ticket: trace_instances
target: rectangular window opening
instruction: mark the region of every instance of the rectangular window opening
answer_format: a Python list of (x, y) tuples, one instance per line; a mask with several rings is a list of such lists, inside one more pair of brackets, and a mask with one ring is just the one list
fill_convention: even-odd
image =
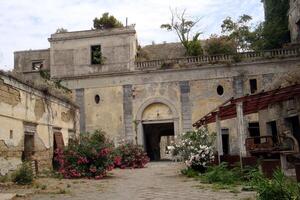
[(249, 80), (250, 86), (250, 90), (251, 94), (255, 93), (257, 90), (257, 80), (255, 79), (251, 79)]
[(222, 136), (222, 143), (223, 153), (224, 155), (228, 155), (230, 150), (229, 137), (229, 129), (225, 128), (221, 130)]
[(287, 118), (286, 117), (285, 122), (287, 126), (290, 130), (292, 135), (295, 137), (299, 144), (300, 144), (300, 125), (299, 118), (298, 116), (294, 116), (292, 117)]
[(272, 139), (274, 143), (274, 144), (278, 143), (278, 134), (276, 121), (269, 121), (271, 122), (267, 122), (267, 130), (269, 135), (272, 135)]
[(43, 67), (43, 61), (33, 61), (32, 64), (32, 70), (34, 71), (38, 71), (42, 69)]
[(257, 137), (254, 140), (254, 141), (255, 144), (259, 144), (260, 142), (260, 131), (259, 122), (252, 122), (248, 123), (248, 129), (250, 137)]
[(91, 64), (93, 65), (98, 64), (102, 64), (103, 61), (102, 58), (101, 45), (93, 45), (95, 46), (91, 46)]

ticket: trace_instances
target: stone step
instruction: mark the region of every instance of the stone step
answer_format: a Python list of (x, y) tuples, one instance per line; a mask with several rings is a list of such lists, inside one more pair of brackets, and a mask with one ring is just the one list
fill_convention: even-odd
[(0, 193), (0, 200), (12, 200), (16, 198), (16, 194), (14, 193)]

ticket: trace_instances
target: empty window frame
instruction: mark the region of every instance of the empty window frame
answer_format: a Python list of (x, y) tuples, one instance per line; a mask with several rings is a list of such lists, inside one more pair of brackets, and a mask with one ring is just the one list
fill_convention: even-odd
[(260, 142), (260, 131), (259, 122), (249, 122), (248, 125), (249, 136), (252, 137), (257, 137), (254, 139), (254, 143), (256, 144), (259, 144)]
[(252, 94), (256, 92), (257, 90), (257, 80), (255, 79), (251, 79), (249, 80), (250, 90), (251, 95)]
[(274, 142), (275, 144), (278, 143), (278, 136), (277, 125), (276, 121), (269, 121), (271, 122), (267, 122), (267, 131), (269, 135), (272, 135), (273, 144)]
[(221, 130), (222, 142), (223, 153), (224, 155), (228, 155), (230, 151), (230, 147), (229, 136), (229, 129), (225, 128)]
[(42, 69), (43, 67), (43, 61), (33, 61), (32, 64), (32, 70), (34, 71), (38, 71)]
[(292, 117), (286, 118), (285, 121), (286, 126), (290, 129), (292, 134), (296, 139), (298, 142), (299, 144), (300, 142), (300, 125), (299, 118), (298, 116), (294, 116)]
[(93, 65), (98, 64), (102, 64), (103, 61), (102, 58), (101, 45), (94, 45), (92, 46), (91, 47), (91, 64)]

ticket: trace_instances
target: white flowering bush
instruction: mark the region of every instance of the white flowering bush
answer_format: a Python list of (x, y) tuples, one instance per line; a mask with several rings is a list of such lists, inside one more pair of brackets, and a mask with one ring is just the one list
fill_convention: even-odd
[(214, 160), (214, 147), (213, 149), (214, 137), (208, 132), (207, 128), (203, 127), (202, 128), (184, 133), (179, 137), (177, 139), (172, 148), (172, 155), (175, 156), (180, 156), (185, 163), (188, 168), (191, 168), (196, 170), (203, 171), (206, 169), (208, 164)]

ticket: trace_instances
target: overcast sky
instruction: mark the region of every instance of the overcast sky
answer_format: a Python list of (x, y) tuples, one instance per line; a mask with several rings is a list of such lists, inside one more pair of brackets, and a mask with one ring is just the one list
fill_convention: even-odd
[(170, 22), (170, 7), (180, 10), (186, 9), (186, 13), (191, 16), (203, 18), (200, 22), (200, 29), (203, 33), (202, 38), (206, 38), (213, 33), (220, 33), (220, 27), (222, 20), (228, 16), (235, 18), (243, 14), (248, 14), (253, 16), (253, 24), (263, 20), (263, 6), (260, 0), (0, 0), (0, 69), (8, 70), (13, 68), (13, 52), (20, 50), (49, 48), (48, 39), (51, 33), (55, 32), (57, 28), (63, 27), (71, 31), (91, 29), (93, 18), (101, 16), (103, 12), (108, 12), (124, 23), (127, 16), (130, 24), (136, 24), (138, 39), (141, 45), (151, 44), (153, 40), (156, 44), (157, 43), (178, 41), (176, 35), (160, 29), (160, 24)]

